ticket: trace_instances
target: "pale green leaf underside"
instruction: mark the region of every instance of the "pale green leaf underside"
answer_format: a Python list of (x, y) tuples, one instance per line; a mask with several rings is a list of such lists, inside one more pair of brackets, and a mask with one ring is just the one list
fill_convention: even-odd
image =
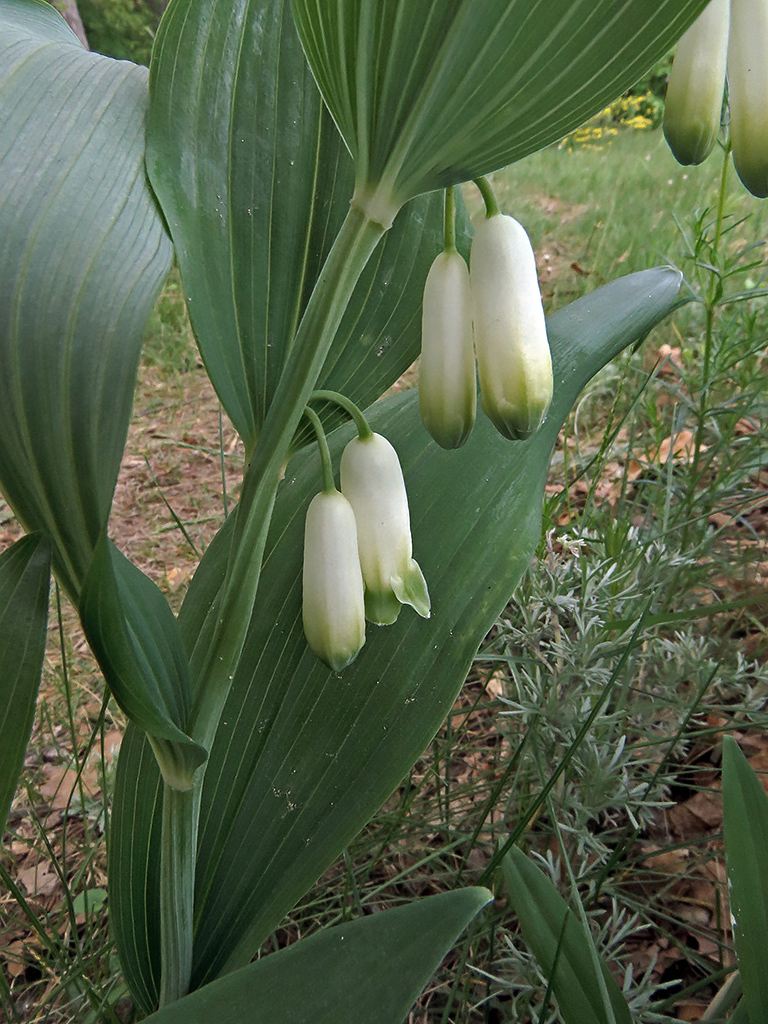
[(706, 0), (483, 0), (292, 0), (300, 35), (320, 88), (356, 161), (358, 182), (374, 185), (383, 180), (397, 200), (496, 170), (559, 139), (619, 95), (664, 54), (706, 4)]
[(553, 884), (518, 847), (513, 847), (503, 860), (503, 872), (510, 903), (518, 918), (524, 939), (552, 987), (564, 1024), (605, 1024), (609, 1019), (605, 1006), (605, 997), (609, 999), (616, 1024), (632, 1024), (632, 1018), (626, 1001), (606, 964), (600, 963), (602, 979), (598, 974), (590, 949), (590, 941), (582, 923), (570, 909)]
[(46, 640), (50, 565), (50, 547), (41, 536), (29, 536), (17, 542), (0, 555), (0, 841), (4, 828), (7, 814), (23, 764), (27, 744), (32, 726)]
[[(310, 448), (293, 459), (278, 497), (251, 629), (209, 762), (203, 797), (196, 903), (195, 986), (247, 962), (287, 912), (373, 814), (419, 756), (450, 709), (475, 652), (529, 562), (540, 531), (541, 501), (551, 450), (560, 425), (583, 385), (608, 359), (649, 330), (672, 306), (680, 284), (680, 275), (667, 269), (636, 275), (600, 289), (553, 316), (549, 323), (557, 391), (546, 427), (528, 443), (505, 442), (483, 418), (465, 447), (449, 454), (433, 444), (420, 424), (416, 392), (402, 394), (370, 409), (372, 426), (391, 440), (400, 455), (410, 496), (415, 555), (425, 573), (432, 599), (432, 619), (424, 621), (405, 608), (393, 628), (369, 628), (367, 642), (355, 664), (336, 677), (308, 651), (301, 627), (301, 560), (304, 511), (320, 484), (317, 452)], [(148, 851), (149, 806), (157, 805), (157, 782), (139, 736), (130, 729), (118, 768), (113, 835), (126, 837), (112, 853), (113, 913), (119, 912), (121, 958), (132, 988), (151, 1005), (156, 993), (157, 951), (152, 899), (134, 918), (127, 913), (154, 855)], [(182, 629), (194, 634), (195, 608), (207, 586), (193, 584)], [(206, 571), (214, 574), (227, 555), (225, 532)], [(330, 438), (336, 459), (351, 433), (345, 427)]]
[(157, 1024), (319, 1024), (401, 1024), (411, 1006), (462, 930), (492, 897), (488, 890), (475, 888), (446, 893), (384, 911), (318, 933), (221, 979), (200, 991), (152, 1015), (147, 1021)]
[(41, 530), (53, 538), (53, 566), (72, 596), (78, 593), (100, 531), (108, 515), (125, 441), (144, 326), (171, 261), (171, 248), (146, 182), (143, 164), (146, 70), (86, 52), (51, 6), (30, 0), (0, 0), (0, 409), (0, 487), (28, 530)]

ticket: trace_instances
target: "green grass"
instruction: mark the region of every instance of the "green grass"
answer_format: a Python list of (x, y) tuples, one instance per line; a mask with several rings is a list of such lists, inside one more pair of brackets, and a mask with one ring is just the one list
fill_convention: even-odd
[[(717, 155), (699, 169), (676, 166), (658, 133), (623, 133), (603, 149), (549, 149), (494, 177), (500, 205), (526, 225), (537, 251), (547, 307), (556, 308), (617, 276), (667, 261), (682, 268), (695, 296), (643, 345), (606, 368), (583, 395), (554, 455), (539, 556), (482, 647), (458, 704), (430, 747), (380, 812), (271, 939), (272, 948), (359, 913), (463, 884), (494, 881), (487, 873), (500, 844), (514, 833), (567, 897), (570, 891), (558, 844), (563, 843), (599, 951), (610, 959), (641, 1023), (675, 1017), (677, 992), (704, 983), (702, 1007), (720, 986), (731, 943), (718, 878), (718, 827), (677, 834), (673, 810), (698, 794), (716, 801), (718, 750), (723, 730), (762, 735), (768, 694), (765, 527), (768, 504), (765, 379), (768, 314), (761, 296), (713, 306), (712, 282), (722, 281), (723, 297), (763, 288), (763, 208), (730, 176), (721, 242), (714, 246), (721, 163)], [(72, 902), (103, 884), (103, 804), (83, 799), (74, 780), (71, 805), (52, 832), (38, 813), (47, 750), (58, 764), (82, 765), (113, 722), (99, 706), (97, 677), (77, 641), (64, 640), (67, 661), (54, 647), (27, 780), (0, 864), (11, 877), (31, 848), (64, 868), (54, 905), (3, 896), (0, 943), (27, 934), (23, 971), (11, 971), (11, 996), (0, 994), (7, 1020), (114, 1021), (132, 1019), (106, 933), (106, 906), (94, 906), (81, 921)], [(458, 945), (412, 1014), (414, 1024), (490, 1024), (560, 1019), (542, 977), (499, 888), (496, 906)], [(216, 417), (196, 418), (203, 374), (192, 342), (177, 275), (171, 277), (150, 324), (136, 414), (173, 468), (159, 483), (168, 489), (182, 476), (188, 452), (201, 459), (219, 448)], [(153, 542), (178, 531), (147, 475), (145, 505), (154, 524)], [(222, 503), (213, 486), (194, 514), (219, 521)], [(651, 949), (683, 979), (675, 989), (651, 960)], [(88, 729), (72, 728), (69, 708), (86, 717)], [(181, 558), (179, 538), (167, 553), (167, 565)], [(712, 902), (696, 897), (706, 882)], [(55, 934), (47, 945), (34, 928)]]
[[(681, 264), (681, 240), (676, 221), (686, 223), (694, 212), (714, 207), (720, 172), (719, 150), (702, 166), (683, 168), (674, 160), (659, 131), (622, 132), (601, 148), (551, 149), (538, 153), (494, 176), (493, 180), (502, 209), (524, 223), (537, 253), (549, 254), (564, 271), (554, 291), (553, 306), (558, 306), (618, 276), (664, 263)], [(730, 208), (738, 217), (750, 215), (749, 239), (761, 238), (765, 218), (763, 203), (749, 196), (732, 173), (728, 190)], [(574, 261), (587, 273), (587, 277), (570, 267)]]

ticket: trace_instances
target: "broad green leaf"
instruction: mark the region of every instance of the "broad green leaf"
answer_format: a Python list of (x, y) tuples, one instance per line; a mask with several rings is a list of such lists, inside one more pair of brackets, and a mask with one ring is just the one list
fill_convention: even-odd
[(143, 160), (147, 70), (86, 52), (55, 9), (37, 0), (0, 0), (0, 410), (0, 487), (26, 529), (49, 534), (53, 544), (53, 567), (69, 594), (76, 599), (101, 530), (107, 520), (127, 431), (143, 329), (171, 260), (171, 247), (145, 179)]
[(610, 1018), (606, 1010), (605, 997), (609, 999), (616, 1024), (633, 1024), (627, 1001), (605, 963), (600, 963), (602, 978), (600, 980), (590, 949), (592, 939), (585, 931), (583, 923), (570, 909), (553, 884), (520, 849), (513, 847), (503, 860), (503, 871), (511, 905), (519, 920), (524, 940), (536, 958), (554, 993), (564, 1024), (608, 1024)]
[(732, 1014), (728, 1019), (730, 1024), (750, 1024), (751, 1017), (750, 1019), (746, 1000), (742, 998), (736, 1006)]
[(723, 743), (723, 819), (727, 876), (735, 946), (746, 1006), (751, 1024), (766, 1024), (768, 1020), (768, 797), (733, 737), (726, 736)]
[(175, 789), (190, 789), (195, 769), (206, 759), (205, 751), (187, 737), (184, 731), (191, 707), (191, 688), (188, 664), (180, 632), (172, 611), (158, 587), (102, 534), (82, 590), (80, 614), (86, 636), (113, 695), (124, 713), (148, 734), (166, 780)]
[(124, 973), (134, 999), (145, 1012), (151, 1012), (157, 1005), (160, 983), (161, 946), (159, 906), (163, 788), (157, 762), (144, 732), (129, 722), (120, 748), (108, 843), (108, 873), (110, 889), (110, 927), (115, 939)]
[[(320, 98), (295, 31), (288, 0), (176, 0), (161, 23), (153, 56), (147, 160), (151, 180), (164, 210), (176, 246), (190, 315), (205, 365), (224, 406), (250, 452), (254, 446), (302, 314), (344, 216), (354, 187), (351, 160)], [(362, 278), (339, 331), (322, 379), (329, 387), (344, 386), (351, 398), (366, 404), (382, 394), (418, 354), (420, 289), (442, 240), (442, 205), (439, 196), (412, 204), (380, 247)]]
[(447, 952), (470, 921), (493, 897), (486, 889), (474, 888), (437, 895), (355, 920), (351, 923), (327, 929), (241, 969), (147, 1018), (154, 1024), (265, 1024), (400, 1024)]
[[(405, 609), (392, 628), (368, 627), (367, 642), (356, 662), (340, 676), (334, 675), (308, 651), (301, 627), (301, 568), (304, 513), (321, 484), (317, 451), (310, 447), (293, 459), (278, 497), (250, 633), (207, 767), (203, 798), (196, 898), (195, 987), (249, 961), (264, 940), (380, 806), (424, 750), (451, 707), (475, 653), (529, 563), (540, 533), (542, 497), (551, 453), (560, 426), (584, 384), (606, 361), (650, 330), (674, 305), (681, 278), (676, 271), (661, 269), (630, 276), (598, 290), (554, 315), (549, 322), (556, 386), (552, 411), (542, 431), (526, 443), (504, 441), (483, 418), (462, 450), (446, 453), (431, 441), (420, 423), (416, 392), (401, 394), (370, 409), (372, 426), (391, 440), (400, 455), (410, 496), (415, 555), (425, 573), (432, 598), (432, 618), (426, 622)], [(112, 836), (112, 910), (121, 916), (118, 943), (126, 977), (144, 1006), (152, 1004), (157, 963), (152, 942), (157, 894), (150, 891), (146, 901), (148, 919), (131, 919), (128, 908), (144, 902), (142, 866), (154, 862), (145, 808), (157, 800), (155, 780), (136, 736), (120, 755)], [(194, 583), (189, 596), (189, 624), (205, 611), (207, 594)], [(330, 438), (335, 459), (352, 432), (344, 427)], [(227, 559), (226, 539), (215, 548), (216, 561)], [(205, 574), (215, 579), (216, 568), (209, 564)]]
[(414, 195), (485, 174), (540, 149), (567, 134), (625, 90), (665, 52), (706, 5), (707, 0), (483, 0), (292, 0), (298, 30), (320, 89), (355, 160), (358, 203), (385, 225), (400, 205)]
[(50, 574), (50, 546), (42, 536), (24, 537), (0, 555), (0, 841), (21, 770), (32, 726), (45, 648)]

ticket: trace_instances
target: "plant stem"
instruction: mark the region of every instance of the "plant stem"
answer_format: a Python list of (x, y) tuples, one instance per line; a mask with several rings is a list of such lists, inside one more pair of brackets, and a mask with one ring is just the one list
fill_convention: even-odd
[(486, 218), (499, 215), (501, 212), (491, 185), (486, 176), (473, 179), (474, 183), (480, 191), (486, 207)]
[(216, 619), (212, 640), (205, 651), (193, 651), (192, 674), (198, 685), (188, 731), (193, 739), (210, 749), (247, 631), (256, 594), (270, 519), (278, 486), (291, 453), (291, 443), (318, 378), (337, 329), (359, 277), (386, 228), (368, 219), (357, 207), (351, 206), (318, 280), (303, 317), (263, 427), (262, 433), (245, 476), (225, 582), (216, 603)]
[(178, 791), (165, 784), (163, 797), (161, 861), (160, 867), (161, 965), (160, 1008), (184, 997), (189, 990), (193, 949), (193, 905), (196, 851), (196, 809), (195, 791)]
[[(690, 477), (690, 492), (688, 498), (688, 519), (691, 519), (697, 488), (706, 421), (709, 407), (710, 374), (714, 341), (715, 312), (718, 288), (720, 278), (717, 270), (727, 194), (727, 183), (731, 149), (727, 144), (724, 148), (723, 163), (720, 179), (717, 211), (710, 263), (710, 279), (705, 308), (705, 338), (701, 385), (696, 421), (697, 420)], [(689, 526), (685, 525), (681, 540), (682, 547), (686, 548), (689, 532)]]
[(331, 492), (336, 491), (334, 478), (332, 461), (327, 441), (326, 435), (319, 417), (311, 408), (307, 407), (305, 414), (312, 424), (317, 440), (321, 459), (323, 478), (323, 488), (325, 492)]
[[(238, 505), (226, 576), (190, 658), (194, 690), (192, 710), (186, 732), (210, 751), (238, 663), (251, 619), (276, 492), (291, 453), (291, 444), (356, 283), (386, 229), (352, 206), (329, 254), (301, 322), (245, 477), (241, 499)], [(205, 769), (204, 765), (196, 774), (194, 790), (182, 793), (165, 787), (161, 863), (161, 923), (162, 973), (160, 1003), (161, 1007), (182, 997), (189, 989), (192, 962), (195, 866), (200, 803)]]

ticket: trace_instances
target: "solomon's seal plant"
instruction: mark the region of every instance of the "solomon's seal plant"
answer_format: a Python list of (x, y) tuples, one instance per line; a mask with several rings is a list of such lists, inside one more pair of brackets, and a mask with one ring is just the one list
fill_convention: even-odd
[[(484, 888), (457, 891), (360, 918), (252, 962), (288, 912), (345, 849), (420, 756), (453, 703), (478, 645), (505, 604), (537, 545), (548, 463), (560, 428), (583, 386), (611, 357), (646, 334), (675, 304), (681, 277), (667, 267), (615, 281), (542, 323), (530, 253), (515, 223), (496, 213), (477, 227), (470, 278), (484, 403), (502, 433), (531, 439), (511, 446), (482, 419), (459, 451), (444, 452), (420, 428), (417, 396), (402, 393), (371, 407), (364, 436), (353, 439), (338, 406), (370, 407), (419, 355), (422, 285), (445, 240), (440, 189), (477, 178), (556, 141), (613, 100), (667, 50), (705, 7), (703, 0), (292, 0), (170, 0), (156, 36), (150, 71), (86, 52), (54, 9), (40, 0), (0, 0), (0, 485), (28, 536), (0, 556), (0, 645), (10, 713), (0, 721), (1, 806), (8, 807), (32, 724), (44, 646), (50, 566), (78, 613), (108, 686), (129, 720), (119, 757), (109, 838), (109, 914), (125, 982), (137, 1011), (158, 1024), (210, 1022), (226, 1004), (231, 1021), (399, 1024), (460, 931), (491, 897)], [(144, 326), (175, 255), (202, 360), (246, 452), (239, 500), (202, 558), (177, 616), (161, 591), (109, 539), (110, 509), (127, 430)], [(363, 639), (359, 570), (370, 619), (394, 624)], [(459, 201), (455, 248), (467, 257), (470, 237)], [(329, 438), (321, 486), (313, 439)], [(514, 343), (497, 351), (494, 316)], [(340, 458), (342, 499), (334, 490), (330, 460)], [(518, 256), (526, 269), (516, 281), (509, 265)], [(410, 603), (429, 620), (397, 612)]]

